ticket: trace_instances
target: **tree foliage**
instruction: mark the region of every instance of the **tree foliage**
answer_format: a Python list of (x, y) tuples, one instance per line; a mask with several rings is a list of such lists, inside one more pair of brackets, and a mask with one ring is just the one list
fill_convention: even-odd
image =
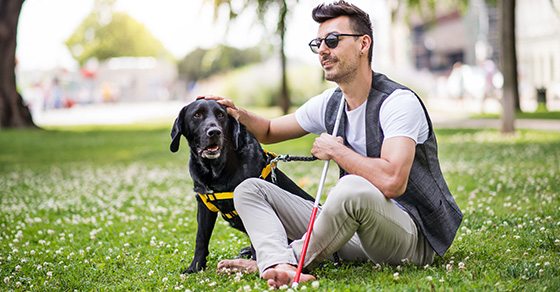
[(213, 49), (209, 50), (198, 48), (181, 60), (178, 65), (180, 77), (191, 81), (195, 81), (206, 78), (216, 73), (224, 72), (233, 69), (241, 67), (252, 63), (256, 63), (262, 61), (262, 54), (258, 48), (239, 49), (223, 45), (220, 45)]
[(90, 58), (95, 58), (99, 60), (105, 60), (114, 57), (160, 57), (171, 58), (171, 54), (167, 51), (161, 42), (154, 37), (144, 25), (138, 22), (130, 16), (124, 13), (111, 11), (107, 4), (102, 1), (98, 1), (95, 8), (90, 14), (79, 26), (66, 42), (66, 44), (74, 58), (82, 65)]

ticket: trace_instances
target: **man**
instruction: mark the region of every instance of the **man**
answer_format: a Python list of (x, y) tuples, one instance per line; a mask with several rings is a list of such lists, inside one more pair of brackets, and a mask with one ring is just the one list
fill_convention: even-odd
[[(462, 219), (462, 214), (451, 195), (440, 170), (434, 133), (426, 110), (418, 97), (407, 88), (371, 70), (373, 40), (371, 23), (368, 14), (353, 5), (341, 1), (330, 4), (317, 6), (313, 11), (313, 19), (319, 23), (318, 37), (309, 44), (313, 52), (317, 53), (327, 80), (335, 82), (339, 86), (311, 99), (293, 114), (269, 120), (236, 107), (232, 101), (221, 97), (207, 96), (229, 107), (227, 111), (245, 125), (261, 143), (274, 143), (303, 136), (311, 132), (321, 134), (314, 143), (311, 154), (322, 160), (333, 159), (340, 167), (343, 175), (329, 194), (316, 220), (304, 264), (306, 272), (335, 253), (344, 261), (370, 261), (395, 265), (404, 260), (420, 265), (432, 263), (435, 253), (442, 256), (450, 246)], [(278, 288), (293, 282), (313, 203), (287, 193), (278, 187), (261, 179), (248, 179), (238, 186), (234, 193), (234, 203), (257, 253), (257, 262), (245, 259), (225, 260), (218, 264), (218, 270), (230, 268), (248, 271), (258, 270), (271, 287)], [(337, 107), (342, 97), (346, 103), (337, 138), (324, 132), (332, 133)], [(300, 282), (315, 280), (311, 274), (302, 274)]]

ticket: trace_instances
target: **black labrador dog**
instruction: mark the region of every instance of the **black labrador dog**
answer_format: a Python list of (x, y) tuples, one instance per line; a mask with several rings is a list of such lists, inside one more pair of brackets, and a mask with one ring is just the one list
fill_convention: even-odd
[[(246, 232), (241, 220), (235, 211), (233, 203), (233, 191), (238, 184), (250, 177), (262, 177), (271, 182), (272, 175), (268, 175), (266, 170), (272, 158), (270, 154), (264, 151), (255, 137), (240, 123), (234, 118), (227, 114), (226, 107), (213, 100), (199, 99), (182, 108), (174, 123), (171, 133), (172, 141), (170, 147), (171, 152), (178, 151), (182, 134), (188, 142), (190, 149), (189, 171), (193, 181), (197, 202), (197, 221), (198, 225), (194, 258), (190, 265), (184, 273), (195, 273), (205, 268), (210, 238), (216, 221), (218, 210), (231, 226), (241, 231)], [(313, 201), (313, 197), (308, 194), (283, 173), (276, 168), (275, 173), (277, 185), (294, 194)], [(240, 256), (249, 256), (255, 259), (254, 250), (249, 247), (241, 250)]]

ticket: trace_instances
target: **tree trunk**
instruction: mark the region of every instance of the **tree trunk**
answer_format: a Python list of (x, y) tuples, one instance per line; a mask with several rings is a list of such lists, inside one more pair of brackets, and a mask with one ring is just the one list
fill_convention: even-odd
[(32, 119), (29, 109), (24, 103), (21, 95), (17, 92), (15, 72), (16, 60), (15, 55), (18, 20), (24, 0), (0, 0), (0, 129), (5, 128), (13, 128), (36, 127)]
[(504, 78), (502, 102), (503, 110), (501, 117), (501, 133), (514, 133), (515, 129), (514, 125), (515, 119), (515, 101), (519, 100), (518, 85), (517, 63), (516, 52), (515, 27), (515, 0), (498, 0), (500, 19), (500, 39), (501, 53), (500, 64), (502, 73)]
[(288, 10), (287, 5), (284, 0), (281, 8), (280, 17), (278, 25), (278, 30), (280, 35), (281, 41), (280, 51), (282, 76), (281, 81), (280, 97), (279, 104), (284, 114), (286, 114), (289, 112), (290, 104), (291, 104), (290, 99), (288, 88), (287, 75), (287, 62), (284, 47), (285, 49), (285, 34), (286, 28), (285, 23)]

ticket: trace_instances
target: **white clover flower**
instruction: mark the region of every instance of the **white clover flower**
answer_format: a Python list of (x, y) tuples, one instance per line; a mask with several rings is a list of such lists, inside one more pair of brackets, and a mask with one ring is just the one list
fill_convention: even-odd
[(432, 276), (427, 276), (426, 279), (427, 281), (432, 282), (433, 280)]
[(393, 275), (393, 277), (395, 280), (399, 280), (399, 273), (397, 272), (396, 271)]
[(165, 282), (169, 280), (167, 279), (169, 278), (165, 277), (163, 279), (162, 277), (162, 282)]
[(148, 273), (148, 276), (152, 276), (154, 273), (153, 269), (152, 271), (151, 269)]
[(129, 243), (125, 243), (124, 246), (125, 248), (129, 248), (130, 246), (130, 244)]
[(53, 274), (50, 270), (48, 273), (47, 271), (47, 279), (51, 279)]
[(41, 271), (43, 267), (40, 265), (38, 265), (37, 268), (37, 270)]
[(19, 265), (18, 264), (15, 268), (15, 270), (19, 272), (20, 270), (21, 272), (21, 266)]
[(9, 277), (5, 277), (4, 279), (4, 283), (9, 283), (10, 279)]
[(465, 265), (465, 263), (461, 262), (460, 261), (458, 265), (459, 269), (464, 269)]
[(280, 286), (279, 289), (282, 290), (287, 290), (289, 288), (288, 285), (284, 284), (285, 285)]
[(252, 290), (252, 289), (249, 285), (245, 285), (243, 288), (243, 290), (248, 292)]

